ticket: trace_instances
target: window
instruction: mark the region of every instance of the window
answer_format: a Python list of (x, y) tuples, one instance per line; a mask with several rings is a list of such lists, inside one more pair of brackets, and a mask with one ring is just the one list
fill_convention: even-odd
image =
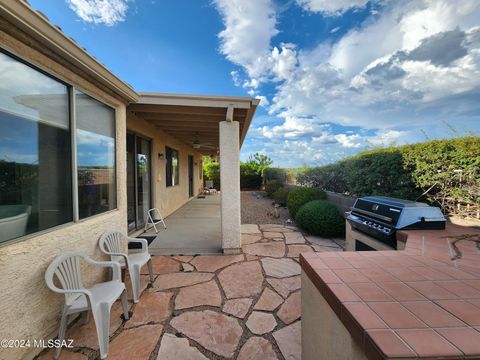
[(116, 208), (115, 143), (115, 113), (113, 109), (83, 93), (76, 91), (75, 96), (77, 135), (78, 201), (80, 219), (101, 213)]
[(178, 151), (169, 147), (166, 147), (166, 187), (174, 186), (179, 184), (179, 164)]
[(71, 137), (69, 117), (69, 88), (64, 84), (38, 71), (6, 54), (0, 52), (0, 243), (12, 239), (69, 222), (73, 220), (72, 192)]
[[(115, 143), (115, 113), (113, 109), (9, 55), (0, 49), (0, 243), (116, 208)], [(78, 187), (74, 189), (72, 159), (74, 155), (77, 161)], [(73, 204), (78, 194), (78, 217)], [(72, 149), (72, 136), (76, 136), (76, 148)], [(71, 117), (75, 111), (75, 122)], [(72, 95), (75, 101), (69, 102)]]

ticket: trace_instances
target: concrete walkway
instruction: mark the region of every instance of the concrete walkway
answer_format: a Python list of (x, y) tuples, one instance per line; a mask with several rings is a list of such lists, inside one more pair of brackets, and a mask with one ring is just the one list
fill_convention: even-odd
[[(122, 307), (118, 300), (112, 307), (110, 326), (109, 360), (169, 360), (173, 359), (208, 360), (232, 359), (241, 360), (301, 360), (301, 313), (299, 253), (322, 251), (334, 252), (342, 250), (337, 240), (305, 236), (295, 227), (270, 224), (243, 224), (242, 229), (242, 253), (238, 255), (220, 256), (153, 256), (154, 283), (147, 287), (149, 279), (146, 267), (142, 268), (142, 294), (138, 304), (129, 303), (131, 317), (127, 322), (121, 317)], [(100, 360), (93, 316), (83, 326), (79, 321), (68, 328), (65, 339), (73, 339), (73, 348), (63, 350), (60, 360)], [(51, 360), (53, 351), (46, 349), (37, 360)], [(125, 283), (131, 299), (131, 286), (128, 274)]]
[[(150, 253), (154, 255), (195, 255), (199, 254), (204, 255), (221, 253), (221, 216), (220, 207), (221, 195), (209, 195), (204, 198), (195, 198), (190, 201), (165, 219), (167, 229), (160, 228), (157, 237), (149, 246)], [(154, 230), (150, 229), (146, 234), (155, 234)]]

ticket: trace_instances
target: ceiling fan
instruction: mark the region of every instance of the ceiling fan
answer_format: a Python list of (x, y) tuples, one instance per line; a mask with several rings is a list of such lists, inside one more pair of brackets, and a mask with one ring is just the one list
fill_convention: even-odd
[(215, 146), (208, 142), (204, 143), (201, 143), (198, 137), (198, 133), (196, 133), (195, 139), (192, 144), (192, 147), (195, 149), (205, 148), (206, 149), (217, 149), (217, 146)]

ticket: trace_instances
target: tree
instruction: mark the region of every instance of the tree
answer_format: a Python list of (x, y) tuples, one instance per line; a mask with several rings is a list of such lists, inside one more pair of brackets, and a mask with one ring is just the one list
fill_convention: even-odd
[(273, 162), (273, 160), (266, 155), (258, 152), (254, 154), (249, 156), (248, 159), (247, 164), (249, 164), (255, 167), (260, 171), (270, 166)]

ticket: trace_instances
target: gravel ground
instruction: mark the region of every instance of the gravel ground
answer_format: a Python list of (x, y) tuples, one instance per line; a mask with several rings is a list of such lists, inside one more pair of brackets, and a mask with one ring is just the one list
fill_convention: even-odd
[(241, 191), (241, 222), (244, 224), (285, 224), (286, 220), (290, 218), (288, 210), (285, 208), (279, 208), (280, 218), (275, 218), (272, 216), (266, 215), (269, 209), (273, 210), (273, 200), (269, 198), (263, 197), (267, 194), (264, 192), (258, 191), (254, 192), (262, 197), (259, 199), (252, 195), (252, 191)]

